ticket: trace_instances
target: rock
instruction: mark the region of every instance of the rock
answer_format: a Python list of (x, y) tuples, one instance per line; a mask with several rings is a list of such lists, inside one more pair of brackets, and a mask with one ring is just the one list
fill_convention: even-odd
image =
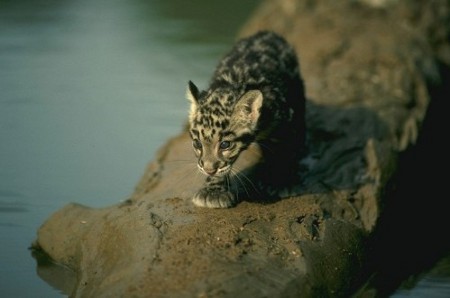
[[(263, 2), (239, 35), (244, 37), (260, 29), (270, 29), (284, 35), (297, 48), (307, 93), (308, 154), (303, 161), (305, 168), (303, 180), (288, 197), (268, 202), (244, 201), (235, 208), (220, 210), (193, 207), (190, 199), (203, 180), (197, 171), (189, 137), (186, 131), (172, 138), (161, 148), (127, 202), (98, 210), (72, 203), (54, 214), (40, 227), (34, 248), (47, 253), (54, 261), (70, 268), (78, 274), (71, 297), (273, 297), (348, 296), (358, 290), (372, 273), (367, 265), (372, 253), (369, 245), (386, 202), (385, 192), (398, 167), (398, 158), (418, 140), (430, 101), (429, 83), (439, 79), (438, 62), (450, 63), (449, 39), (449, 5), (447, 1), (383, 1), (325, 0), (309, 1), (282, 0)], [(249, 151), (243, 159), (243, 167), (252, 165), (256, 155)]]

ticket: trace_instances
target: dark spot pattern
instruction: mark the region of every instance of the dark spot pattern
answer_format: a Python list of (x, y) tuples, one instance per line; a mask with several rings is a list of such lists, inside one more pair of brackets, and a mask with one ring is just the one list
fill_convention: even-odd
[[(267, 154), (266, 160), (276, 163), (284, 162), (303, 146), (304, 138), (304, 117), (305, 101), (303, 84), (299, 71), (299, 66), (296, 53), (283, 37), (273, 32), (267, 31), (262, 31), (238, 41), (219, 63), (206, 90), (200, 91), (190, 82), (191, 94), (193, 98), (190, 117), (190, 129), (191, 137), (199, 140), (202, 144), (202, 148), (196, 152), (201, 167), (220, 170), (231, 167), (242, 151), (255, 141), (262, 145), (263, 154)], [(261, 92), (263, 97), (262, 106), (258, 110), (257, 119), (248, 120), (236, 116), (235, 106), (244, 95), (250, 90), (257, 90)], [(193, 200), (199, 204), (214, 205), (208, 195), (217, 190), (218, 184), (220, 189), (224, 189), (225, 181), (223, 177), (209, 176), (203, 189), (199, 192), (208, 197), (197, 197)], [(240, 111), (249, 116), (252, 112), (252, 106), (241, 106)], [(226, 150), (220, 150), (220, 144), (224, 141), (232, 143)], [(221, 205), (229, 206), (224, 202), (219, 200)], [(209, 187), (211, 191), (204, 191)], [(231, 197), (228, 195), (220, 197)]]

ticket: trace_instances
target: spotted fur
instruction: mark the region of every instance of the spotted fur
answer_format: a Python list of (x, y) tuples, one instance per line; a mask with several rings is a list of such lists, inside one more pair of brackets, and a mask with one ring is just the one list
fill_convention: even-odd
[[(262, 31), (240, 40), (218, 64), (208, 88), (202, 92), (190, 81), (188, 85), (187, 96), (191, 103), (189, 116), (190, 132), (200, 171), (207, 176), (204, 187), (193, 197), (194, 204), (205, 207), (218, 208), (225, 208), (233, 206), (237, 203), (238, 194), (230, 188), (231, 169), (243, 150), (247, 149), (254, 142), (259, 144), (263, 154), (259, 178), (261, 186), (271, 184), (272, 186), (287, 180), (293, 175), (291, 171), (304, 142), (304, 108), (305, 104), (303, 84), (300, 75), (296, 52), (281, 36), (273, 32)], [(277, 179), (280, 175), (285, 177)]]

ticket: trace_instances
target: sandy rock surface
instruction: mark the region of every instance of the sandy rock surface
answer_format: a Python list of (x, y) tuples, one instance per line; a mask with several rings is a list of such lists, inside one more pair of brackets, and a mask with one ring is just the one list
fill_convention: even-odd
[[(432, 1), (433, 5), (399, 1), (335, 1), (329, 0), (307, 1), (264, 1), (238, 35), (245, 36), (262, 29), (270, 29), (284, 35), (297, 48), (308, 99), (307, 110), (308, 145), (302, 179), (290, 195), (275, 201), (262, 202), (249, 199), (230, 209), (206, 209), (193, 206), (190, 199), (205, 179), (198, 173), (188, 134), (184, 131), (168, 140), (148, 167), (131, 198), (122, 204), (100, 209), (71, 204), (56, 212), (39, 229), (35, 247), (43, 251), (57, 262), (74, 270), (77, 276), (72, 297), (213, 297), (274, 297), (347, 296), (361, 287), (371, 273), (366, 264), (371, 252), (368, 246), (384, 206), (386, 186), (397, 170), (399, 157), (418, 139), (430, 100), (427, 83), (439, 77), (436, 60), (449, 62), (448, 31), (436, 30), (448, 22), (448, 2)], [(241, 167), (250, 167), (258, 157), (250, 150), (240, 159)]]

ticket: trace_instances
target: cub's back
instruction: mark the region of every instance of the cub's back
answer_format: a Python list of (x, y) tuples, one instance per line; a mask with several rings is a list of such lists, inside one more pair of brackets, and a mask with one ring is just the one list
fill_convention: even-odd
[[(243, 88), (242, 92), (254, 89), (258, 89), (264, 92), (264, 88), (278, 88), (285, 95), (289, 88), (302, 88), (300, 81), (299, 67), (295, 51), (290, 44), (287, 43), (285, 39), (273, 32), (267, 31), (262, 31), (247, 38), (241, 39), (221, 61), (217, 67), (210, 85), (211, 89), (224, 88)], [(295, 84), (298, 86), (291, 86)]]

